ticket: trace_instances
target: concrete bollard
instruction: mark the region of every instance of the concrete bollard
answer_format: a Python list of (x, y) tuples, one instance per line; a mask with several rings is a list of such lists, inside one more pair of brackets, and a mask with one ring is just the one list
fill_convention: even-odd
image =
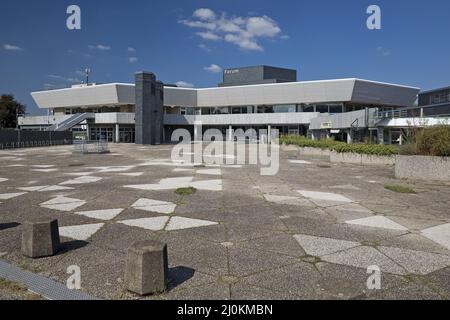
[(58, 224), (58, 220), (40, 220), (42, 221), (30, 222), (25, 222), (23, 226), (22, 239), (22, 246), (21, 251), (24, 256), (32, 258), (38, 258), (52, 256), (56, 254), (59, 249), (60, 243)]
[(168, 266), (167, 245), (157, 241), (150, 241), (136, 242), (128, 249), (125, 276), (126, 289), (141, 296), (164, 292), (167, 289), (168, 275)]

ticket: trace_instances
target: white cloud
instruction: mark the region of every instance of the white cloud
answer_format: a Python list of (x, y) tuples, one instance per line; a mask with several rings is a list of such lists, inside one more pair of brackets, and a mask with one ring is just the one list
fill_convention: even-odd
[(260, 17), (252, 17), (248, 19), (247, 24), (247, 31), (254, 35), (258, 37), (267, 37), (272, 38), (279, 34), (281, 31), (277, 24), (274, 20), (267, 16)]
[(198, 47), (203, 50), (207, 52), (211, 52), (213, 50), (206, 45), (204, 44), (199, 44)]
[(128, 47), (127, 51), (128, 49), (128, 52), (132, 52), (132, 53), (136, 52), (136, 49), (132, 47)]
[(263, 51), (264, 49), (260, 42), (261, 39), (288, 39), (288, 36), (282, 35), (282, 31), (275, 20), (265, 15), (259, 16), (245, 16), (247, 17), (234, 16), (230, 17), (223, 13), (220, 16), (210, 9), (202, 8), (193, 12), (193, 19), (185, 19), (178, 22), (190, 28), (200, 29), (203, 30), (195, 34), (205, 40), (214, 41), (224, 41), (235, 45), (244, 50), (257, 51)]
[(241, 35), (227, 34), (225, 37), (225, 41), (236, 45), (242, 49), (246, 50), (263, 51), (263, 47), (258, 44), (257, 41), (246, 37)]
[(194, 84), (183, 81), (179, 81), (175, 83), (178, 87), (189, 88), (193, 88), (194, 86)]
[(5, 44), (2, 46), (4, 50), (11, 51), (21, 51), (24, 50), (20, 47), (15, 45), (9, 44)]
[(196, 34), (205, 40), (209, 40), (216, 41), (223, 39), (220, 36), (212, 32), (206, 31), (208, 32), (199, 32)]
[(95, 45), (89, 45), (88, 48), (92, 50), (108, 51), (111, 50), (111, 46), (99, 44)]
[(388, 49), (381, 46), (380, 46), (376, 48), (377, 52), (378, 57), (379, 56), (386, 57), (391, 55), (391, 51)]
[(82, 81), (80, 79), (72, 77), (64, 77), (64, 76), (49, 74), (51, 75), (47, 75), (47, 77), (53, 79), (67, 82), (72, 83), (81, 83)]
[(209, 67), (205, 67), (204, 70), (212, 73), (220, 73), (224, 70), (221, 67), (215, 64), (211, 64)]
[(138, 58), (136, 57), (132, 57), (128, 58), (129, 62), (132, 63), (136, 63), (138, 60)]
[(207, 8), (201, 8), (194, 11), (193, 16), (202, 20), (213, 20), (216, 18), (216, 14), (211, 10)]

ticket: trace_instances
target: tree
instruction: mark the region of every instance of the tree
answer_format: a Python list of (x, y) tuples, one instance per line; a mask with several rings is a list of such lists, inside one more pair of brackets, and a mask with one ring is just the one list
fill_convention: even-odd
[(13, 95), (7, 94), (2, 94), (0, 100), (0, 128), (16, 128), (17, 124), (17, 116), (25, 114), (26, 106), (15, 100)]

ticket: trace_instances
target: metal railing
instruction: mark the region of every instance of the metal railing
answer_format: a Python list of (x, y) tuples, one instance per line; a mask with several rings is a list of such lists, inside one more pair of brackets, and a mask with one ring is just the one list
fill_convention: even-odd
[(57, 146), (68, 145), (72, 144), (72, 140), (58, 140), (32, 141), (12, 142), (4, 143), (0, 143), (0, 148), (1, 150), (6, 149), (10, 149), (31, 148), (46, 147), (53, 146)]
[(95, 114), (91, 113), (83, 113), (81, 114), (76, 114), (65, 120), (61, 122), (55, 124), (47, 128), (47, 131), (63, 131), (68, 130), (84, 121), (88, 119), (91, 119), (95, 117)]
[(87, 154), (99, 154), (108, 153), (110, 152), (107, 141), (101, 140), (97, 141), (79, 140), (78, 141), (74, 141), (73, 146), (74, 144), (74, 153)]
[(410, 109), (400, 109), (398, 110), (378, 111), (377, 112), (375, 116), (378, 119), (386, 119), (401, 118), (405, 118), (409, 117), (410, 111)]

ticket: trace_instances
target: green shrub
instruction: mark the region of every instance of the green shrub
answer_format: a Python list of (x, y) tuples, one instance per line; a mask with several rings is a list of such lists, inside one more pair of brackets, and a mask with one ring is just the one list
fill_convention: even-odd
[(302, 136), (285, 136), (280, 138), (280, 143), (288, 145), (296, 145), (300, 147), (308, 147), (319, 148), (324, 150), (327, 149), (341, 153), (352, 153), (372, 155), (387, 156), (395, 155), (399, 153), (398, 147), (390, 145), (362, 144), (348, 144), (344, 142), (336, 141), (332, 139), (318, 140), (312, 140)]
[(338, 145), (334, 147), (334, 150), (339, 153), (345, 153), (347, 152), (352, 153), (369, 155), (386, 156), (390, 156), (395, 155), (399, 153), (398, 147), (391, 145), (387, 145), (365, 144), (346, 144), (344, 145)]
[(415, 135), (416, 154), (420, 155), (437, 156), (441, 156), (443, 157), (450, 156), (450, 126), (436, 126), (422, 129), (417, 131)]

